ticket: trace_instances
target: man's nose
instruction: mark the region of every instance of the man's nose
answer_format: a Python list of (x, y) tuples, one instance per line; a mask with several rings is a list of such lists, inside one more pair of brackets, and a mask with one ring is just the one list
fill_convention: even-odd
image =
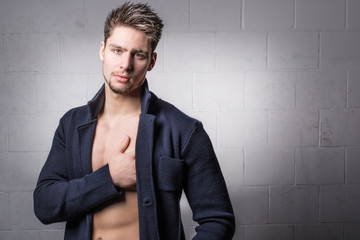
[(122, 69), (127, 71), (132, 70), (133, 64), (133, 59), (132, 55), (127, 53), (128, 54), (123, 54), (121, 60), (120, 64), (120, 68), (122, 68)]

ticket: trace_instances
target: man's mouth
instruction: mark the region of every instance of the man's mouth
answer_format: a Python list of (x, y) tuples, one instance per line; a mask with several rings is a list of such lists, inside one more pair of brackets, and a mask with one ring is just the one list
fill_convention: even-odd
[(129, 81), (130, 77), (126, 75), (120, 75), (116, 74), (114, 75), (117, 81), (122, 82), (124, 83)]

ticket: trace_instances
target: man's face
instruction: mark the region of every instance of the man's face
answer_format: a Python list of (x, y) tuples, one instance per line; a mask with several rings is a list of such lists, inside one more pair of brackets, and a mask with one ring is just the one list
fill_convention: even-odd
[(113, 29), (112, 33), (108, 38), (106, 44), (102, 41), (100, 48), (100, 58), (103, 63), (103, 74), (108, 87), (115, 93), (124, 95), (129, 94), (140, 87), (141, 87), (144, 82), (147, 71), (150, 71), (154, 66), (156, 59), (156, 53), (151, 54), (151, 48), (146, 34), (131, 27), (125, 26), (118, 26)]

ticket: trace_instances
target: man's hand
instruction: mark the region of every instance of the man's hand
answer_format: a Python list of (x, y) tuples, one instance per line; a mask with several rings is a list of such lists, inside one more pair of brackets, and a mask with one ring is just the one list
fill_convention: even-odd
[(115, 186), (125, 189), (134, 188), (136, 185), (136, 179), (135, 156), (135, 151), (125, 152), (128, 148), (130, 143), (130, 137), (126, 136), (120, 143), (119, 151), (113, 153), (109, 162), (109, 168), (111, 177), (113, 182)]

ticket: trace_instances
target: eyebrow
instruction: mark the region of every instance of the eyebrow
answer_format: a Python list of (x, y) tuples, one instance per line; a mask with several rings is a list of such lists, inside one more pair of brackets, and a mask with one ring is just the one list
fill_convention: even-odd
[(114, 44), (109, 44), (109, 47), (112, 48), (120, 48), (118, 49), (128, 50), (120, 45)]

